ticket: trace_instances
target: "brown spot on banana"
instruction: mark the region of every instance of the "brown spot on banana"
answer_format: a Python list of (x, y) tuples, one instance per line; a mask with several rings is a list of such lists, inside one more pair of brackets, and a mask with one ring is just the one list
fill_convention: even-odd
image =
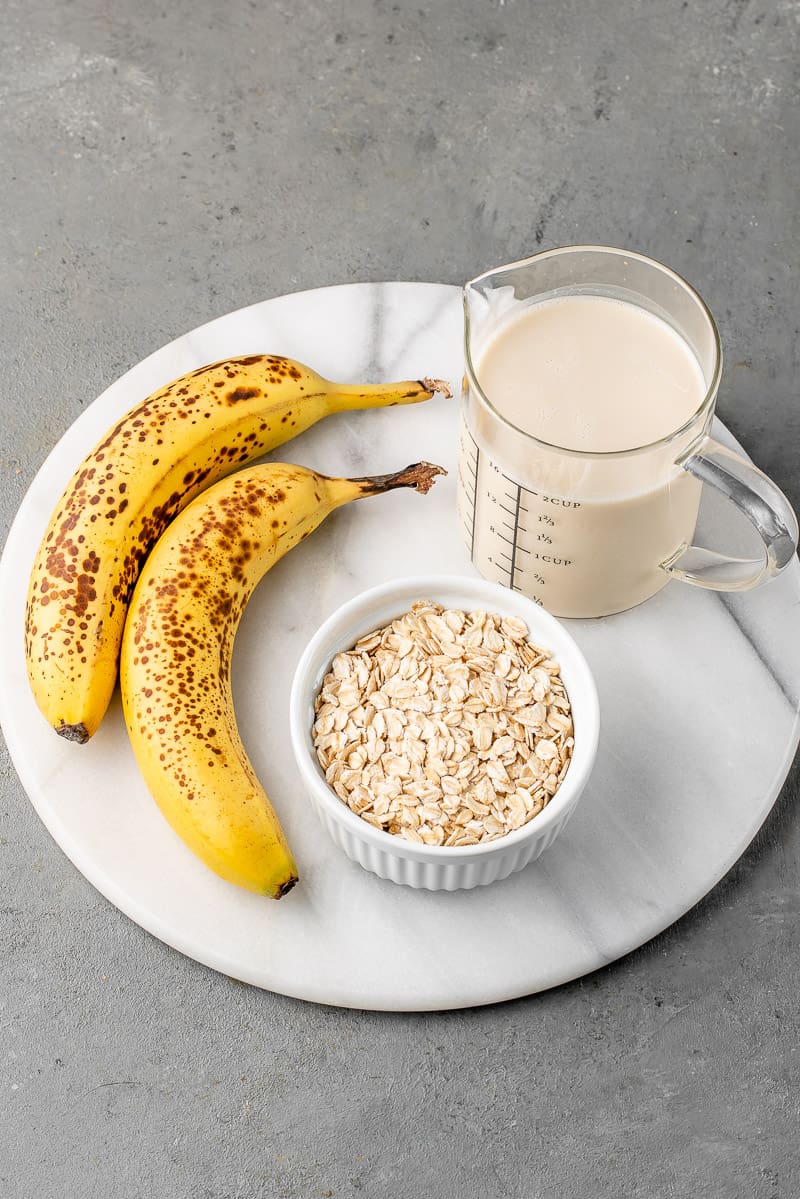
[(261, 394), (261, 389), (254, 387), (240, 387), (228, 392), (226, 396), (228, 403), (233, 404), (248, 400), (257, 399)]

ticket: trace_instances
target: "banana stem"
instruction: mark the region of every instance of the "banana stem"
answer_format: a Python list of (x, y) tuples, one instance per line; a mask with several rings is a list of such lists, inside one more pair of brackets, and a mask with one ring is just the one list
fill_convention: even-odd
[(426, 377), (421, 380), (413, 380), (374, 384), (334, 384), (330, 396), (336, 409), (345, 410), (353, 408), (389, 406), (416, 403), (429, 399), (436, 393), (440, 393), (446, 398), (451, 398), (452, 394), (449, 384), (443, 380)]
[(410, 487), (425, 495), (432, 486), (437, 475), (447, 475), (445, 468), (424, 461), (410, 465), (395, 473), (351, 479), (350, 482), (359, 485), (361, 497), (379, 494), (401, 487)]

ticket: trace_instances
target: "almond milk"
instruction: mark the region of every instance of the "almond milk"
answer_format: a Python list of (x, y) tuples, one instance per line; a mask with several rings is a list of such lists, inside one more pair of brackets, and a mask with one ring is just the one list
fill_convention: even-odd
[(691, 542), (699, 505), (700, 483), (674, 463), (677, 446), (665, 441), (699, 412), (706, 393), (706, 381), (692, 349), (665, 321), (632, 303), (600, 296), (577, 294), (536, 302), (509, 317), (482, 345), (473, 365), (477, 379), (492, 408), (521, 432), (515, 439), (506, 428), (502, 454), (487, 417), (464, 420), (459, 475), (459, 506), (475, 564), (484, 576), (513, 586), (559, 616), (603, 615), (627, 609), (654, 594), (669, 578), (659, 566)]
[(571, 295), (531, 305), (504, 324), (485, 348), (476, 367), (478, 381), (494, 407), (521, 430), (554, 446), (592, 453), (626, 450), (646, 445), (671, 434), (692, 417), (704, 398), (706, 386), (698, 361), (684, 340), (662, 319), (632, 304), (595, 295)]

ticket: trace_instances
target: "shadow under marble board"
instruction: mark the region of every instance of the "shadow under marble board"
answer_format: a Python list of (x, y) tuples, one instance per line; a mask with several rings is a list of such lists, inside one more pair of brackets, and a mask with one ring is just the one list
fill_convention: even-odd
[[(44, 824), (78, 869), (119, 909), (163, 941), (210, 967), (263, 988), (321, 1003), (370, 1009), (425, 1010), (479, 1005), (530, 994), (582, 976), (641, 945), (685, 913), (724, 875), (752, 839), (780, 792), (798, 742), (800, 580), (797, 562), (765, 589), (735, 598), (672, 583), (645, 605), (615, 617), (569, 623), (597, 678), (602, 718), (598, 765), (566, 831), (540, 860), (503, 882), (469, 892), (429, 893), (400, 888), (364, 872), (331, 845), (302, 792), (289, 748), (287, 702), (293, 669), (308, 638), (335, 606), (367, 586), (412, 573), (474, 573), (461, 542), (455, 511), (455, 454), (458, 399), (331, 417), (271, 455), (330, 473), (360, 475), (387, 472), (424, 457), (450, 471), (426, 497), (400, 491), (340, 511), (265, 577), (245, 613), (234, 651), (233, 693), (244, 743), (273, 801), (298, 860), (302, 882), (279, 904), (239, 890), (215, 877), (191, 855), (163, 820), (137, 771), (116, 698), (98, 734), (82, 748), (51, 734), (34, 704), (26, 681), (22, 631), (26, 583), (37, 543), (68, 476), (109, 425), (143, 396), (189, 369), (222, 357), (265, 351), (292, 356), (342, 381), (434, 376), (450, 379), (457, 396), (462, 369), (460, 292), (455, 287), (391, 282), (333, 287), (269, 300), (215, 320), (156, 352), (111, 386), (67, 431), (31, 485), (10, 533), (0, 571), (0, 717), (15, 767)], [(718, 539), (728, 512), (701, 513), (701, 536)], [(716, 433), (733, 444), (718, 421)]]

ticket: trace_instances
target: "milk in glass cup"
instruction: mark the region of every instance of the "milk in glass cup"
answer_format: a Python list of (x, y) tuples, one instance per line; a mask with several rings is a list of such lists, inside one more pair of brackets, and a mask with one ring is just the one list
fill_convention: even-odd
[[(459, 513), (473, 562), (483, 576), (521, 591), (559, 617), (596, 617), (622, 611), (651, 597), (672, 578), (718, 590), (747, 590), (773, 577), (791, 561), (797, 548), (798, 523), (785, 496), (760, 470), (709, 436), (722, 367), (721, 346), (713, 318), (699, 295), (674, 271), (641, 255), (607, 247), (577, 246), (549, 251), (479, 276), (464, 287), (466, 368), (460, 434), (458, 496)], [(738, 558), (692, 545), (703, 482), (717, 488), (750, 519), (760, 538), (764, 552), (757, 558)]]

